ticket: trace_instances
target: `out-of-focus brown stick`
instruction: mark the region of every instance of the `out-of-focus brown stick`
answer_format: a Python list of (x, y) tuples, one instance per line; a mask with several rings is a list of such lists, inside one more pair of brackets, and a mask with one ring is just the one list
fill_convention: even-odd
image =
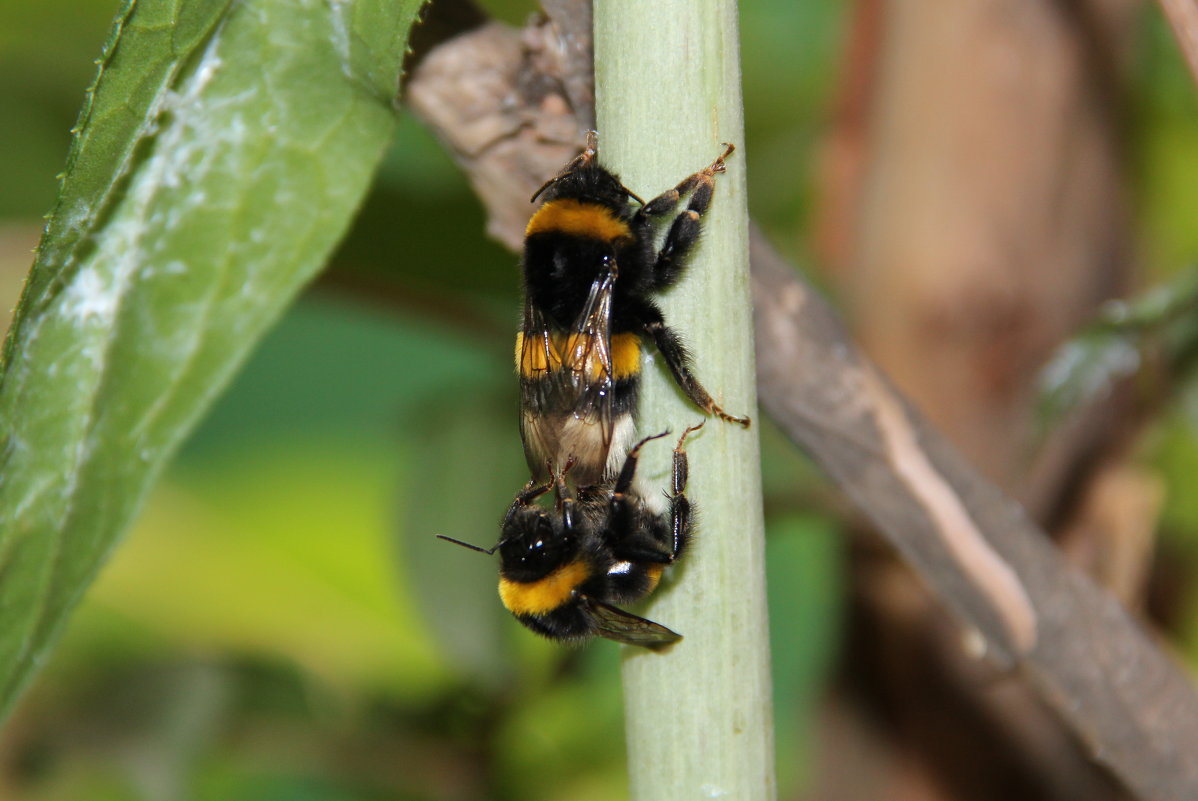
[[(824, 248), (819, 270), (833, 266), (837, 295), (863, 351), (981, 474), (1017, 501), (1054, 539), (1071, 564), (1105, 572), (1151, 559), (1153, 541), (1101, 526), (1125, 519), (1097, 514), (1099, 484), (1107, 509), (1136, 488), (1108, 480), (1138, 429), (1132, 394), (1122, 386), (1050, 430), (1039, 426), (1035, 412), (1040, 369), (1056, 348), (1090, 319), (1100, 301), (1125, 294), (1134, 266), (1120, 121), (1123, 65), (1130, 44), (1127, 0), (1070, 0), (1056, 3), (996, 4), (989, 0), (856, 0), (839, 81), (835, 121), (824, 146), (825, 181), (818, 206), (830, 210), (814, 233)], [(1058, 801), (1122, 801), (1127, 797), (1023, 682), (1003, 681), (961, 652), (957, 628), (920, 579), (869, 531), (854, 537), (849, 566), (853, 578), (842, 672), (838, 676), (842, 696), (874, 709), (903, 766), (890, 777), (898, 787), (934, 781), (946, 798), (992, 801), (1021, 797)], [(1144, 586), (1133, 586), (1130, 598), (1140, 600)]]
[(1194, 80), (1198, 85), (1198, 0), (1158, 0), (1168, 20)]
[[(970, 633), (967, 642), (976, 653), (1028, 680), (1093, 753), (1141, 799), (1198, 799), (1198, 697), (1187, 679), (1120, 604), (1067, 564), (1015, 504), (979, 477), (856, 350), (832, 310), (757, 237), (752, 250), (760, 399), (765, 409), (791, 438), (811, 455), (907, 559)], [(545, 26), (524, 35), (494, 23), (468, 31), (427, 54), (413, 70), (407, 89), (410, 105), (433, 129), (467, 171), (491, 213), (490, 234), (513, 248), (519, 246), (532, 192), (578, 146), (580, 129), (563, 88), (536, 75), (529, 53)]]
[(1084, 741), (1097, 761), (1108, 766), (1140, 799), (1198, 799), (1198, 699), (1189, 681), (1121, 605), (1063, 559), (1018, 507), (977, 475), (938, 433), (932, 430), (858, 352), (831, 309), (758, 239), (753, 250), (753, 286), (756, 320), (759, 393), (765, 411), (801, 446), (892, 542), (940, 598), (968, 628), (988, 657), (1019, 671)]
[[(493, 21), (477, 25), (469, 11), (474, 5), (466, 0), (440, 0), (428, 7), (425, 23), (436, 27), (440, 44), (416, 53), (409, 62), (404, 94), (407, 105), (436, 134), (462, 168), (488, 211), (488, 234), (511, 249), (518, 250), (532, 207), (528, 199), (544, 180), (577, 152), (582, 132), (593, 125), (593, 97), (589, 80), (579, 87), (580, 62), (590, 74), (591, 44), (578, 44), (579, 31), (573, 19), (584, 14), (589, 32), (589, 4), (578, 0), (557, 0), (552, 5), (560, 17), (548, 17), (523, 31)], [(461, 21), (456, 36), (445, 39), (455, 21)], [(587, 104), (579, 115), (575, 103)], [(575, 44), (560, 44), (563, 36)]]

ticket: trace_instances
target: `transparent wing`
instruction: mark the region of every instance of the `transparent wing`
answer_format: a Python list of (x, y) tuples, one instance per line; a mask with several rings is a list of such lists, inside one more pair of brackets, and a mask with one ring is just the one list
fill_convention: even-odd
[(583, 598), (584, 602), (600, 636), (622, 643), (645, 647), (653, 647), (671, 644), (683, 639), (681, 635), (659, 624), (591, 598)]
[(582, 310), (562, 348), (562, 366), (554, 382), (554, 390), (559, 393), (560, 408), (569, 408), (577, 420), (600, 426), (604, 445), (610, 445), (612, 437), (614, 375), (611, 348), (611, 306), (616, 274), (614, 268), (600, 274), (594, 281)]
[[(552, 326), (539, 309), (526, 303), (521, 352), (522, 393), (523, 423), (530, 464), (572, 456), (604, 463), (613, 438), (614, 420), (614, 378), (611, 349), (611, 305), (616, 276), (616, 265), (612, 262), (594, 280), (578, 317), (566, 332)], [(585, 452), (565, 454), (556, 452), (559, 438), (567, 439), (576, 445), (582, 441), (593, 440), (594, 448), (579, 448)], [(567, 436), (563, 432), (568, 426), (572, 433)], [(586, 434), (577, 433), (581, 425)]]

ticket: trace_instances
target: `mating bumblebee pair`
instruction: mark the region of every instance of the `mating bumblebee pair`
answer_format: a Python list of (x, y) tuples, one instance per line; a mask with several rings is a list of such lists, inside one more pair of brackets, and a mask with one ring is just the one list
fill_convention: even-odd
[[(732, 145), (713, 163), (646, 204), (597, 161), (596, 136), (590, 133), (586, 149), (532, 196), (545, 199), (527, 226), (523, 262), (525, 309), (514, 352), (521, 385), (521, 434), (532, 477), (506, 512), (499, 542), (490, 550), (441, 537), (484, 553), (500, 553), (500, 596), (506, 608), (531, 630), (553, 639), (575, 640), (595, 635), (634, 645), (653, 646), (676, 642), (681, 636), (665, 627), (615, 607), (641, 599), (655, 588), (665, 567), (681, 557), (690, 537), (692, 514), (685, 492), (688, 464), (684, 441), (703, 424), (686, 428), (675, 447), (667, 509), (654, 511), (634, 485), (641, 447), (665, 433), (635, 441), (635, 416), (639, 392), (642, 344), (647, 341), (658, 350), (681, 390), (704, 412), (747, 427), (751, 420), (726, 413), (695, 378), (688, 353), (649, 295), (677, 282), (693, 244)], [(685, 197), (687, 207), (674, 217), (661, 247), (655, 247), (655, 232)], [(552, 490), (552, 507), (536, 502)]]

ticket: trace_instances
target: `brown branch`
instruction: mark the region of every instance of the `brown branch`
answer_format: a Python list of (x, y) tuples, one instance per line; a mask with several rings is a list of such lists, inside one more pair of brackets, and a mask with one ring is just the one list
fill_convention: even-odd
[[(1112, 528), (1094, 513), (1129, 494), (1125, 486), (1101, 493), (1138, 428), (1132, 392), (1115, 391), (1069, 415), (1069, 426), (1042, 427), (1035, 412), (1039, 372), (1055, 349), (1089, 320), (1102, 300), (1123, 295), (1134, 271), (1120, 124), (1128, 37), (1128, 0), (1068, 0), (996, 6), (988, 0), (962, 0), (929, 17), (934, 0), (855, 0), (844, 75), (834, 94), (844, 100), (823, 158), (832, 167), (820, 194), (834, 212), (821, 221), (840, 229), (816, 231), (834, 262), (838, 305), (851, 310), (851, 331), (861, 348), (980, 473), (1017, 501), (1054, 539), (1071, 564), (1104, 576), (1107, 566), (1147, 559), (1154, 543)], [(998, 801), (1012, 797), (1086, 801), (1126, 799), (1127, 792), (1099, 766), (1026, 682), (1002, 679), (990, 666), (961, 652), (959, 627), (894, 551), (881, 545), (871, 524), (853, 526), (849, 566), (853, 582), (839, 688), (847, 700), (868, 705), (905, 769), (888, 771), (892, 787), (934, 782), (947, 797)]]
[[(973, 653), (1027, 680), (1087, 746), (1096, 761), (1106, 766), (1142, 799), (1177, 800), (1198, 798), (1198, 698), (1186, 677), (1118, 602), (1066, 563), (1020, 508), (981, 478), (856, 349), (832, 310), (757, 237), (752, 250), (760, 399), (766, 412), (825, 470), (898, 549), (970, 633), (966, 640)], [(526, 198), (578, 146), (580, 125), (563, 84), (540, 71), (535, 54), (548, 48), (557, 28), (549, 20), (523, 34), (493, 22), (466, 32), (423, 55), (406, 89), (411, 107), (435, 131), (465, 169), (491, 214), (489, 232), (508, 247), (518, 247), (530, 208)], [(586, 48), (558, 48), (560, 75), (574, 74)]]
[(938, 433), (910, 408), (853, 346), (830, 308), (762, 245), (754, 249), (753, 282), (757, 330), (759, 391), (764, 409), (828, 474), (889, 539), (969, 630), (979, 654), (1021, 672), (1103, 763), (1142, 799), (1190, 799), (1198, 797), (1198, 763), (1193, 754), (1198, 739), (1198, 698), (1188, 680), (1120, 604), (1066, 562), (1016, 505), (979, 477)]

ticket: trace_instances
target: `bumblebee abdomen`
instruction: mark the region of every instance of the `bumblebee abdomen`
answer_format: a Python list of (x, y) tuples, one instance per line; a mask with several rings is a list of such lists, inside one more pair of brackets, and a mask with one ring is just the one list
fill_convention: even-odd
[(662, 564), (654, 564), (622, 562), (616, 562), (609, 569), (605, 577), (606, 583), (605, 596), (613, 603), (631, 603), (640, 600), (653, 592), (659, 584), (664, 568)]
[(630, 413), (616, 414), (612, 422), (610, 441), (606, 440), (601, 426), (595, 422), (577, 416), (568, 410), (531, 413), (526, 409), (521, 419), (521, 432), (530, 471), (535, 478), (542, 479), (547, 478), (546, 465), (550, 463), (559, 469), (568, 463), (572, 464), (569, 475), (580, 486), (595, 485), (618, 473), (628, 449), (636, 439), (635, 423)]
[(503, 605), (516, 616), (543, 615), (567, 604), (571, 601), (577, 588), (592, 575), (590, 564), (577, 560), (566, 563), (539, 579), (527, 582), (517, 581), (501, 576), (499, 584), (499, 592)]
[(595, 625), (580, 603), (572, 602), (546, 613), (534, 615), (530, 614), (516, 615), (518, 621), (537, 634), (556, 641), (581, 641), (595, 634)]
[(641, 337), (634, 333), (621, 333), (611, 336), (611, 353), (613, 376), (616, 381), (621, 381), (638, 377), (641, 369)]
[[(525, 337), (524, 332), (517, 332), (515, 354), (516, 367), (521, 378), (534, 379), (561, 368), (563, 364), (563, 355), (578, 350), (593, 351), (586, 341), (593, 335), (561, 332), (550, 335), (547, 340), (539, 337)], [(621, 381), (639, 376), (641, 365), (641, 337), (634, 333), (627, 332), (610, 336), (610, 361), (613, 381)], [(604, 361), (598, 358), (589, 358), (573, 369), (582, 371), (579, 381), (595, 381), (603, 378), (601, 371), (606, 369)]]
[(636, 408), (641, 366), (640, 336), (629, 332), (612, 335), (604, 348), (595, 334), (554, 331), (530, 335), (520, 331), (516, 336), (515, 361), (522, 385), (521, 433), (530, 470), (537, 479), (547, 478), (546, 464), (559, 468), (572, 463), (570, 476), (577, 486), (585, 486), (606, 480), (617, 473), (636, 435), (633, 414)]

